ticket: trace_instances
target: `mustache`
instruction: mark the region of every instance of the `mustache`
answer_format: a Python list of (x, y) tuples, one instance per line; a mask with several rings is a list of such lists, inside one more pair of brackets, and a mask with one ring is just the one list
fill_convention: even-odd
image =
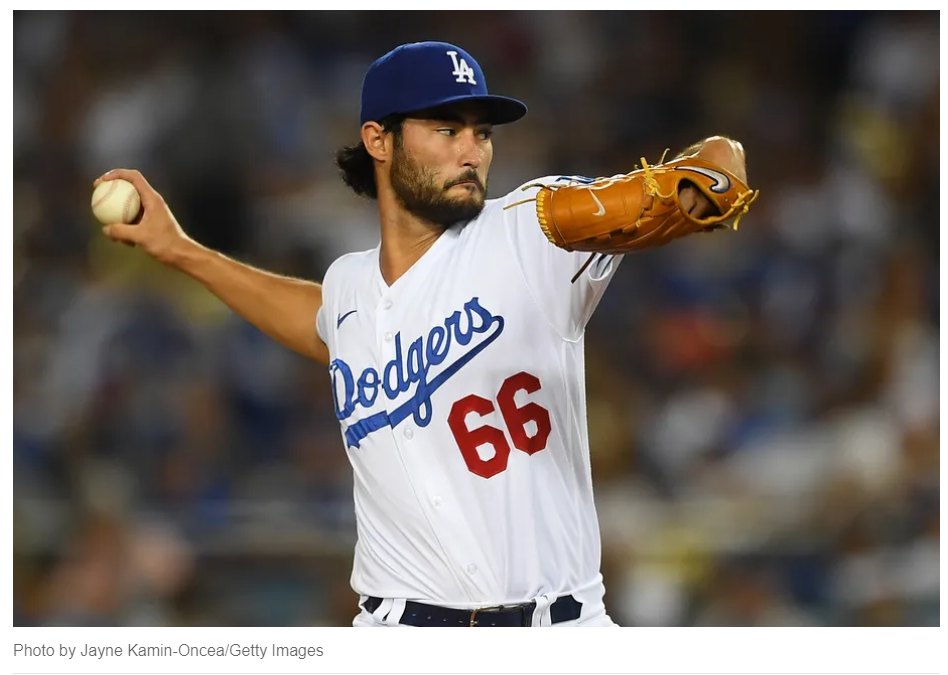
[(452, 181), (446, 182), (444, 189), (446, 190), (462, 183), (473, 182), (483, 193), (486, 189), (475, 170), (470, 170)]

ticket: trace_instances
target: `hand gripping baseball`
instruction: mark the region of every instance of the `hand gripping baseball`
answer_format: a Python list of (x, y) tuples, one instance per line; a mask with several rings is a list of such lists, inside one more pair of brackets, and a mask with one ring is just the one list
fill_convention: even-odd
[(139, 247), (151, 256), (165, 264), (172, 264), (180, 250), (191, 241), (180, 226), (160, 194), (154, 190), (138, 170), (115, 169), (101, 176), (93, 183), (96, 187), (104, 180), (124, 179), (133, 184), (140, 195), (141, 203), (141, 211), (135, 224), (112, 223), (104, 226), (102, 230), (104, 234), (113, 240)]

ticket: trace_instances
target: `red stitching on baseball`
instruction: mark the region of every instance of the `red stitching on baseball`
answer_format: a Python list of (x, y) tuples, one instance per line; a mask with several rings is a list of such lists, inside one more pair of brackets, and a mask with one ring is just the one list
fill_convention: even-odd
[(106, 192), (100, 199), (93, 203), (92, 208), (94, 209), (107, 199), (112, 193), (117, 188), (118, 184), (116, 180), (110, 181), (110, 182), (110, 183)]
[(127, 195), (125, 203), (123, 209), (123, 223), (127, 223), (130, 221), (129, 214), (129, 210), (132, 200), (136, 193), (134, 189)]

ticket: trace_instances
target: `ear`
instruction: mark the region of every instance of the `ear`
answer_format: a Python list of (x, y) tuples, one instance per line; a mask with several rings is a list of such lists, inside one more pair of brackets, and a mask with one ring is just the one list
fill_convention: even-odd
[(361, 133), (361, 139), (369, 155), (374, 159), (381, 162), (387, 161), (391, 159), (394, 143), (393, 134), (385, 132), (380, 124), (376, 122), (367, 122), (362, 126)]

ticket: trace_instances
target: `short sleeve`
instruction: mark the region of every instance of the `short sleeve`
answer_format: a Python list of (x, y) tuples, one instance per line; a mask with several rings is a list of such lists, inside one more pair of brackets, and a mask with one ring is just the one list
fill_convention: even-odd
[[(536, 302), (551, 324), (564, 339), (574, 340), (580, 337), (621, 261), (622, 256), (581, 252), (569, 252), (557, 247), (547, 239), (538, 222), (534, 199), (542, 184), (568, 183), (576, 177), (552, 176), (535, 180), (512, 192), (502, 199), (505, 216), (505, 230), (516, 261), (521, 270), (527, 285)], [(586, 262), (590, 262), (575, 283), (570, 282)]]
[(329, 332), (327, 322), (327, 317), (329, 313), (325, 308), (325, 304), (323, 304), (318, 311), (317, 315), (316, 326), (317, 334), (324, 344), (328, 344), (328, 338)]

